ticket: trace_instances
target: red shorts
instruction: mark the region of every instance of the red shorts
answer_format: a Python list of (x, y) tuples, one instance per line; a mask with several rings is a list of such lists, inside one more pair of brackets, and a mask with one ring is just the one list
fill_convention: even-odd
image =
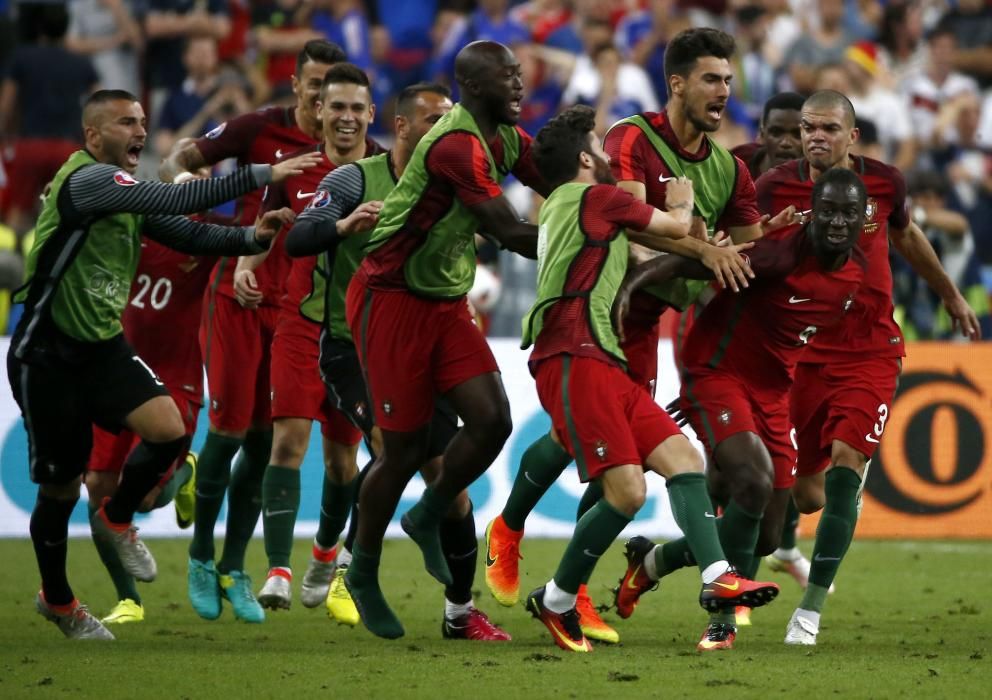
[(380, 291), (367, 289), (365, 276), (360, 270), (349, 285), (346, 302), (347, 318), (354, 338), (374, 409), (375, 422), (380, 428), (398, 432), (410, 432), (427, 424), (433, 415), (435, 397), (477, 376), (500, 371), (485, 338), (473, 321), (464, 298), (448, 301), (428, 300), (404, 291)]
[(788, 395), (757, 391), (734, 376), (722, 373), (694, 372), (690, 378), (683, 381), (680, 399), (681, 407), (698, 437), (705, 445), (709, 454), (713, 455), (715, 448), (726, 439), (741, 432), (751, 432), (757, 435), (768, 450), (774, 470), (774, 489), (789, 489), (795, 482), (797, 453), (791, 436), (792, 430), (789, 413)]
[[(129, 430), (121, 430), (117, 435), (93, 425), (93, 443), (87, 468), (89, 471), (112, 472), (120, 473), (127, 457), (141, 439)], [(195, 432), (200, 409), (202, 408), (200, 402), (187, 395), (180, 393), (170, 393), (179, 410), (186, 430), (186, 434), (192, 436)], [(160, 481), (160, 485), (171, 477), (174, 468), (170, 468), (168, 474)], [(178, 458), (177, 463), (185, 459), (185, 453)]]
[(0, 214), (7, 215), (12, 210), (31, 212), (40, 205), (38, 198), (44, 187), (52, 178), (73, 152), (82, 148), (81, 144), (72, 141), (56, 139), (25, 138), (14, 141), (12, 149), (12, 156), (5, 160), (4, 167), (8, 175), (6, 186), (0, 195)]
[(621, 345), (622, 350), (627, 359), (628, 373), (634, 383), (646, 389), (651, 397), (655, 397), (658, 369), (658, 346), (660, 334), (660, 323), (656, 322), (653, 326), (647, 326), (640, 324), (630, 324), (624, 328), (625, 339)]
[(272, 418), (304, 418), (320, 422), (323, 435), (334, 443), (351, 446), (357, 444), (361, 439), (362, 433), (349, 420), (330, 403), (319, 369), (319, 341), (321, 326), (303, 318), (293, 311), (283, 311), (280, 316), (271, 348), (271, 408)]
[(796, 428), (799, 454), (798, 473), (804, 476), (819, 473), (829, 465), (833, 440), (842, 440), (870, 459), (877, 448), (885, 427), (901, 370), (901, 360), (897, 358), (866, 358), (848, 362), (837, 361), (826, 364), (800, 363), (797, 368), (791, 398), (791, 417)]
[(677, 425), (630, 376), (617, 366), (591, 358), (558, 355), (540, 361), (535, 372), (538, 394), (542, 405), (549, 414), (555, 431), (566, 450), (575, 458), (581, 480), (585, 482), (596, 478), (610, 468), (629, 464), (642, 465), (653, 450), (670, 437), (682, 434)]
[(207, 374), (210, 425), (218, 429), (231, 432), (242, 432), (254, 425), (267, 425), (271, 423), (270, 382), (270, 353), (279, 307), (265, 306), (252, 310), (243, 309), (234, 298), (212, 292), (207, 298), (201, 330), (201, 342)]

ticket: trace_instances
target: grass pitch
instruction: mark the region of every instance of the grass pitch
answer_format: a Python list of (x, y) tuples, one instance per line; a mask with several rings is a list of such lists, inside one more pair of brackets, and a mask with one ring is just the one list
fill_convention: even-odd
[[(815, 697), (981, 697), (992, 687), (992, 543), (855, 542), (839, 574), (837, 593), (828, 600), (817, 648), (793, 648), (782, 645), (786, 623), (801, 595), (797, 585), (782, 575), (772, 574), (784, 591), (772, 605), (754, 612), (754, 626), (741, 629), (734, 651), (698, 654), (694, 647), (707, 619), (695, 603), (699, 585), (696, 570), (680, 572), (644, 599), (630, 621), (603, 615), (621, 633), (621, 646), (598, 646), (591, 655), (568, 654), (556, 649), (546, 631), (521, 608), (502, 609), (485, 589), (480, 562), (475, 603), (514, 636), (512, 643), (498, 644), (446, 641), (440, 637), (443, 591), (422, 569), (419, 552), (409, 541), (388, 541), (384, 552), (385, 592), (406, 626), (406, 637), (392, 642), (376, 639), (362, 627), (352, 629), (329, 622), (323, 608), (308, 611), (296, 599), (289, 612), (271, 613), (263, 625), (236, 623), (227, 605), (219, 621), (197, 619), (186, 600), (186, 540), (150, 540), (159, 565), (159, 580), (142, 588), (147, 621), (113, 628), (117, 643), (70, 642), (32, 610), (38, 579), (29, 540), (4, 540), (0, 542), (0, 601), (0, 697), (7, 698), (311, 698), (512, 698), (689, 697), (696, 698), (787, 697), (800, 692)], [(89, 540), (76, 539), (70, 543), (70, 576), (77, 594), (100, 616), (115, 603), (112, 588)], [(524, 593), (549, 578), (566, 543), (529, 539), (523, 544), (522, 589)], [(606, 589), (624, 570), (620, 541), (603, 558), (590, 586), (598, 603), (611, 600)], [(250, 547), (249, 570), (260, 580), (265, 569), (260, 541)], [(294, 596), (307, 559), (309, 542), (298, 541), (294, 556), (297, 572)]]

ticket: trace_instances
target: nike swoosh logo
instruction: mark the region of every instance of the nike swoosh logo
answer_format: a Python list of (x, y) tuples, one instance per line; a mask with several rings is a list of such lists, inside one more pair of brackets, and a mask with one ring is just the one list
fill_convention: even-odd
[(800, 299), (790, 295), (788, 302), (790, 304), (796, 304), (806, 302), (812, 300), (809, 298), (804, 298)]
[(658, 180), (660, 183), (664, 183), (671, 180), (675, 179), (675, 176), (672, 176), (666, 177), (660, 174)]
[(488, 534), (488, 530), (487, 533), (486, 564), (487, 568), (491, 567), (495, 565), (499, 557), (497, 556), (493, 557), (491, 553)]
[(879, 444), (879, 440), (871, 434), (866, 434), (865, 439), (868, 443), (869, 442), (876, 444)]
[(581, 643), (577, 643), (570, 638), (561, 630), (553, 624), (547, 626), (552, 631), (553, 635), (563, 642), (569, 648), (574, 651), (585, 651), (586, 649), (585, 645)]
[(598, 559), (601, 555), (600, 555), (590, 552), (587, 548), (583, 550), (583, 553), (587, 556)]
[(305, 199), (312, 198), (316, 192), (304, 193), (301, 188), (296, 194), (297, 199)]
[(48, 547), (55, 547), (60, 546), (66, 542), (68, 538), (64, 538), (58, 541), (52, 542), (44, 539), (44, 545)]
[(840, 561), (842, 557), (825, 557), (819, 554), (814, 556), (814, 561), (820, 562), (835, 561)]
[(715, 520), (716, 516), (715, 515), (709, 512), (704, 512), (704, 516), (708, 518), (714, 518)]
[(641, 567), (640, 563), (634, 570), (628, 580), (627, 585), (628, 588), (636, 590), (638, 587), (634, 582)]
[(277, 511), (267, 510), (265, 512), (265, 517), (271, 517), (279, 515), (295, 513), (293, 509), (285, 509), (283, 510), (275, 510)]
[(735, 591), (739, 589), (740, 585), (740, 581), (735, 581), (733, 585), (730, 585), (714, 581), (713, 584), (721, 587), (731, 591)]
[(276, 149), (275, 154), (276, 159), (280, 159), (283, 157), (283, 153), (281, 149)]

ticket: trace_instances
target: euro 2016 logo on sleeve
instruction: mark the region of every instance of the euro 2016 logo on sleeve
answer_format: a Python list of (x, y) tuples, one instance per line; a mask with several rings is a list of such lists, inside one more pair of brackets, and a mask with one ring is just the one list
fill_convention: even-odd
[(979, 514), (992, 506), (992, 356), (983, 346), (966, 347), (937, 343), (923, 343), (911, 345), (907, 367), (900, 380), (900, 387), (889, 413), (879, 451), (872, 463), (867, 482), (867, 493), (881, 508), (865, 523), (874, 535), (915, 535), (972, 537), (992, 535), (992, 525)]

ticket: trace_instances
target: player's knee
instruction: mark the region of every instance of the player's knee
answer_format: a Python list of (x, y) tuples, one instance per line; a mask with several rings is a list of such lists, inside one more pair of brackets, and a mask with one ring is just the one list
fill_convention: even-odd
[(111, 497), (114, 493), (117, 487), (119, 474), (116, 472), (92, 471), (88, 471), (84, 479), (88, 495), (88, 498), (91, 503), (99, 505), (105, 497)]
[(45, 483), (39, 485), (39, 495), (51, 499), (59, 501), (76, 501), (80, 498), (81, 477), (76, 477), (67, 482), (57, 483)]
[(163, 444), (173, 442), (186, 437), (186, 429), (179, 412), (174, 403), (172, 403), (171, 410), (163, 411), (160, 417), (141, 432), (142, 439), (149, 442)]
[(675, 435), (667, 439), (657, 447), (649, 454), (645, 465), (648, 469), (660, 473), (666, 478), (685, 473), (701, 473), (705, 470), (703, 458), (699, 451), (695, 449), (686, 437), (682, 435)]
[(620, 483), (616, 480), (612, 480), (608, 485), (604, 483), (604, 498), (612, 507), (632, 518), (643, 506), (646, 500), (646, 481), (641, 474), (634, 478), (627, 478)]
[(512, 420), (508, 404), (505, 400), (494, 402), (484, 410), (478, 411), (471, 424), (466, 420), (466, 427), (484, 439), (500, 445), (504, 444), (512, 432)]
[(838, 466), (842, 466), (847, 467), (855, 471), (861, 476), (863, 476), (867, 461), (867, 457), (852, 446), (840, 440), (835, 440), (832, 445), (831, 456), (831, 467)]
[(763, 557), (773, 553), (780, 546), (782, 531), (782, 523), (780, 522), (766, 524), (763, 522), (761, 527), (755, 549), (755, 556)]
[(803, 491), (794, 491), (793, 498), (800, 513), (805, 514), (810, 514), (818, 512), (825, 506), (825, 494), (823, 490), (808, 489)]
[(326, 474), (331, 482), (341, 484), (349, 482), (357, 476), (358, 471), (355, 450), (335, 444), (332, 449), (325, 453), (324, 465)]

